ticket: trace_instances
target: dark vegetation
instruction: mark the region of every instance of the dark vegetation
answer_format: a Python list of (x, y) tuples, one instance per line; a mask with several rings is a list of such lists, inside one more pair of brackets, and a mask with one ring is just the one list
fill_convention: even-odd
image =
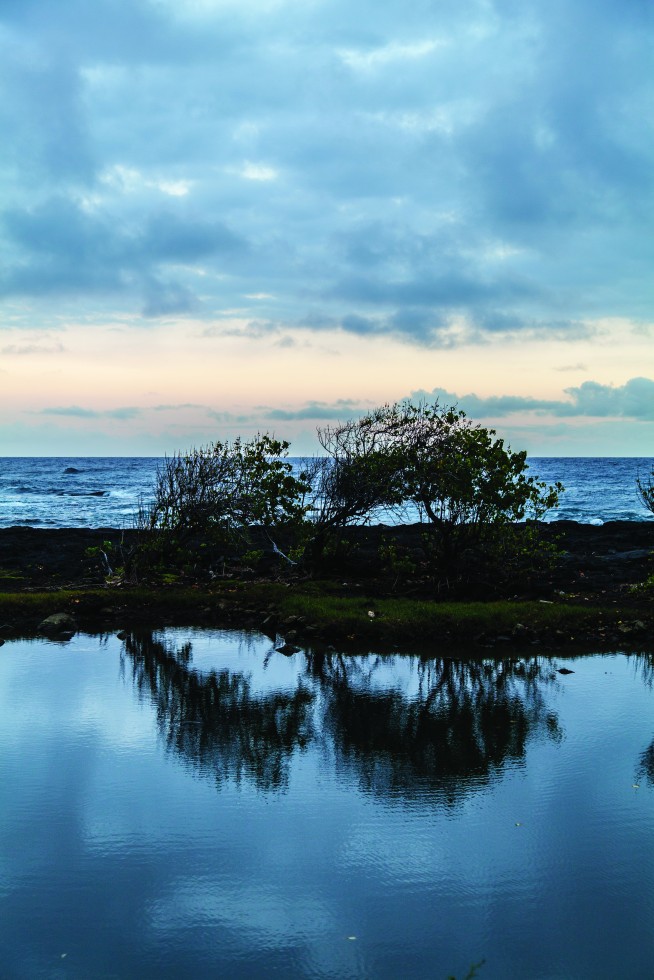
[[(9, 529), (0, 532), (0, 638), (21, 628), (34, 629), (46, 614), (66, 610), (86, 629), (190, 623), (262, 629), (292, 645), (296, 642), (395, 645), (444, 650), (495, 646), (500, 643), (531, 645), (591, 644), (596, 647), (651, 644), (654, 584), (650, 556), (654, 542), (654, 522), (615, 522), (601, 527), (540, 520), (557, 501), (561, 486), (550, 487), (529, 476), (524, 452), (514, 453), (490, 430), (474, 424), (455, 408), (404, 404), (380, 408), (364, 417), (318, 431), (325, 456), (310, 461), (297, 476), (288, 460), (289, 444), (267, 435), (215, 444), (168, 458), (159, 472), (151, 504), (141, 506), (134, 529)], [(652, 477), (638, 483), (645, 502), (653, 498)]]
[(541, 572), (552, 564), (556, 550), (538, 534), (537, 523), (557, 501), (561, 486), (548, 487), (527, 473), (526, 452), (513, 452), (490, 430), (474, 424), (458, 409), (405, 403), (382, 407), (358, 419), (317, 431), (325, 456), (311, 460), (296, 477), (287, 458), (290, 445), (265, 434), (248, 441), (221, 442), (167, 459), (159, 473), (152, 502), (139, 511), (140, 542), (126, 557), (123, 574), (132, 582), (175, 576), (215, 576), (236, 565), (258, 572), (288, 566), (309, 577), (339, 575), (360, 564), (361, 529), (373, 523), (418, 523), (422, 531), (405, 544), (396, 535), (377, 533), (377, 554), (364, 562), (388, 580), (389, 591), (414, 593), (432, 597), (447, 595), (479, 596), (493, 584), (496, 591), (513, 587), (516, 578)]
[(647, 477), (642, 478), (638, 475), (637, 484), (638, 491), (644, 505), (648, 508), (650, 512), (654, 514), (654, 467)]

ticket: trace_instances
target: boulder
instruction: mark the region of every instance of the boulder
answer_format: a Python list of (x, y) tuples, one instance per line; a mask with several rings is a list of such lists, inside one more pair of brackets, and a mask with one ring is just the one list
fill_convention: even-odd
[(73, 635), (77, 627), (73, 616), (67, 613), (62, 612), (50, 615), (39, 624), (38, 628), (38, 632), (52, 635), (56, 635), (64, 633), (69, 633)]
[(280, 646), (275, 648), (277, 652), (281, 653), (286, 656), (291, 656), (296, 653), (300, 652), (300, 648), (292, 644), (286, 642)]

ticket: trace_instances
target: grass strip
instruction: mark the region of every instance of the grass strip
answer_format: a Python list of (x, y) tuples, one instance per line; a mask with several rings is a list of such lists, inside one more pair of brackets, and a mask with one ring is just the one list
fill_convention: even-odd
[(8, 624), (12, 631), (33, 632), (44, 617), (62, 611), (74, 613), (81, 627), (92, 631), (102, 628), (130, 628), (131, 624), (168, 625), (205, 625), (256, 628), (261, 627), (283, 635), (289, 631), (289, 618), (299, 637), (305, 633), (323, 641), (361, 644), (430, 645), (434, 642), (469, 643), (485, 635), (514, 637), (525, 630), (547, 637), (560, 633), (572, 640), (593, 639), (619, 627), (622, 620), (633, 620), (639, 614), (631, 607), (622, 611), (619, 606), (602, 607), (565, 601), (555, 602), (530, 601), (442, 602), (404, 598), (372, 598), (365, 595), (344, 596), (331, 593), (334, 583), (299, 583), (291, 587), (279, 582), (227, 582), (209, 586), (119, 587), (102, 586), (35, 592), (0, 592), (0, 626)]

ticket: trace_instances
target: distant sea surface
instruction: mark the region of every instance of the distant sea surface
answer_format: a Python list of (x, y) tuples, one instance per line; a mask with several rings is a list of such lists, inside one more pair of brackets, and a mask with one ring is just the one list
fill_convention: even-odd
[[(150, 457), (94, 457), (72, 458), (48, 457), (0, 457), (0, 527), (23, 525), (46, 528), (67, 527), (102, 527), (133, 528), (140, 498), (147, 501), (151, 496), (157, 469), (163, 460)], [(638, 497), (636, 477), (648, 478), (654, 464), (653, 458), (573, 457), (546, 458), (534, 457), (529, 460), (531, 472), (549, 483), (560, 481), (566, 488), (558, 508), (549, 514), (548, 520), (571, 519), (582, 523), (599, 524), (614, 520), (642, 521), (654, 519)]]

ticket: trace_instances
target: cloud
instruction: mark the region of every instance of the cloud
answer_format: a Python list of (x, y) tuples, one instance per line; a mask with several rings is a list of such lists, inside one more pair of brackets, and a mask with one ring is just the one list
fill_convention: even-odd
[(480, 397), (473, 393), (460, 396), (443, 388), (435, 388), (430, 392), (419, 390), (412, 392), (410, 398), (413, 402), (438, 400), (441, 405), (456, 405), (473, 418), (498, 418), (516, 414), (552, 415), (568, 418), (603, 418), (626, 419), (638, 421), (654, 421), (654, 380), (642, 377), (631, 379), (622, 386), (603, 385), (593, 381), (586, 381), (579, 386), (565, 389), (568, 399), (539, 399), (527, 396), (512, 395)]
[(346, 400), (338, 400), (337, 402), (331, 403), (316, 401), (311, 401), (300, 407), (292, 409), (264, 408), (262, 418), (268, 421), (282, 422), (312, 420), (320, 421), (341, 420), (356, 418), (364, 414), (368, 409), (361, 407), (357, 403)]
[(240, 176), (247, 180), (256, 181), (272, 181), (276, 179), (278, 174), (275, 168), (260, 163), (258, 164), (246, 161), (242, 167), (238, 172)]
[(553, 369), (559, 373), (576, 372), (587, 372), (588, 368), (586, 364), (582, 362), (578, 362), (578, 363), (566, 365), (562, 365)]
[(178, 404), (164, 404), (153, 406), (152, 410), (158, 412), (179, 411), (194, 410), (206, 408), (207, 407), (196, 403), (182, 403)]
[(537, 0), (527, 5), (448, 0), (438, 5), (358, 4), (209, 3), (97, 0), (90, 9), (76, 0), (59, 0), (55, 11), (34, 0), (6, 1), (0, 38), (0, 122), (3, 134), (3, 189), (0, 195), (0, 296), (26, 298), (25, 322), (48, 318), (53, 296), (63, 312), (75, 305), (100, 321), (118, 310), (148, 316), (192, 316), (212, 323), (217, 310), (245, 306), (244, 319), (294, 328), (310, 308), (316, 315), (308, 330), (330, 320), (352, 333), (399, 337), (413, 345), (450, 346), (507, 335), (578, 338), (585, 325), (604, 316), (623, 317), (640, 327), (653, 319), (649, 282), (653, 256), (651, 229), (654, 142), (647, 122), (654, 87), (649, 57), (654, 27), (642, 3)]
[(415, 41), (407, 44), (393, 42), (366, 50), (345, 49), (339, 52), (339, 56), (347, 66), (355, 70), (364, 71), (369, 71), (398, 63), (404, 63), (423, 58), (431, 54), (445, 43), (439, 39)]
[(610, 417), (627, 418), (650, 421), (654, 421), (654, 380), (637, 376), (621, 386), (604, 385), (588, 380), (578, 387), (566, 388), (566, 392), (573, 399), (574, 413), (597, 417)]
[(95, 410), (85, 408), (78, 406), (70, 406), (66, 407), (50, 407), (41, 409), (37, 414), (59, 416), (83, 419), (95, 419), (100, 417), (101, 413)]
[(207, 416), (211, 419), (222, 424), (230, 425), (239, 424), (250, 424), (256, 421), (257, 416), (253, 414), (238, 414), (227, 411), (223, 411), (208, 409)]
[(113, 419), (121, 421), (129, 421), (142, 415), (143, 409), (132, 406), (106, 410), (96, 410), (73, 405), (74, 406), (52, 407), (47, 407), (39, 410), (37, 414), (51, 416), (58, 416), (85, 420), (88, 419)]
[(141, 311), (143, 316), (147, 318), (153, 318), (188, 313), (197, 307), (198, 303), (197, 297), (187, 288), (175, 282), (163, 282), (156, 280), (150, 280), (145, 287), (145, 301)]
[(219, 221), (207, 221), (187, 214), (158, 210), (149, 214), (142, 225), (116, 225), (109, 214), (100, 209), (89, 210), (63, 195), (57, 195), (34, 207), (5, 210), (3, 221), (13, 258), (0, 276), (0, 295), (11, 296), (89, 295), (127, 298), (139, 298), (146, 318), (190, 312), (201, 305), (191, 286), (183, 281), (185, 274), (178, 269), (221, 254), (226, 265), (246, 249), (246, 243)]
[(24, 356), (65, 353), (66, 349), (61, 342), (50, 344), (39, 343), (19, 344), (13, 344), (7, 345), (1, 349), (1, 354), (9, 356)]

